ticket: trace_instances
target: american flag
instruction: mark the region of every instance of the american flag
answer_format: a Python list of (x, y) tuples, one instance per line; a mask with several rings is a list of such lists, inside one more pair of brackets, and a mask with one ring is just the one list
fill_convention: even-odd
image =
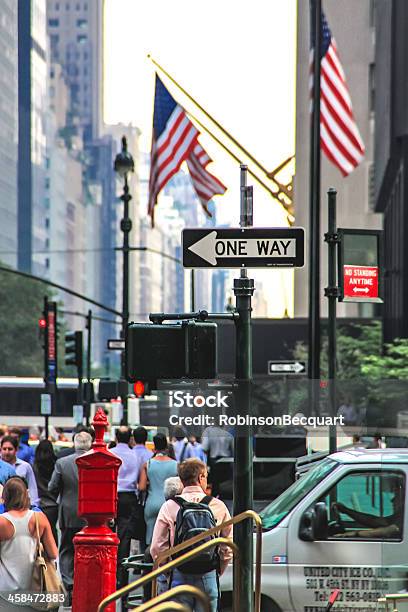
[[(343, 176), (347, 176), (360, 164), (364, 157), (365, 147), (354, 118), (351, 100), (346, 81), (345, 74), (338, 56), (337, 46), (323, 12), (321, 12), (321, 46), (320, 50), (321, 64), (320, 105), (320, 140), (321, 148), (331, 162), (339, 168)], [(313, 100), (313, 61), (316, 38), (313, 26), (312, 28), (310, 62), (310, 91)]]
[(157, 75), (156, 76), (153, 128), (149, 188), (149, 195), (148, 212), (154, 225), (154, 210), (159, 193), (174, 174), (179, 171), (183, 161), (187, 162), (188, 167), (196, 193), (205, 211), (209, 214), (207, 206), (212, 197), (217, 194), (223, 194), (227, 188), (205, 168), (212, 161), (198, 141), (199, 132), (187, 116), (184, 110), (173, 98)]

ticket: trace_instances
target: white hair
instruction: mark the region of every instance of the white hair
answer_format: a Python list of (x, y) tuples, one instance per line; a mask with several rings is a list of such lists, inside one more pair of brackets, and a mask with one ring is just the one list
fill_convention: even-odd
[(87, 451), (91, 448), (92, 444), (92, 437), (88, 432), (82, 431), (76, 434), (75, 433), (74, 441), (74, 445), (75, 451), (84, 450), (82, 451)]
[(170, 477), (165, 480), (164, 485), (164, 496), (166, 500), (171, 499), (180, 494), (184, 488), (181, 479), (177, 476), (175, 477)]

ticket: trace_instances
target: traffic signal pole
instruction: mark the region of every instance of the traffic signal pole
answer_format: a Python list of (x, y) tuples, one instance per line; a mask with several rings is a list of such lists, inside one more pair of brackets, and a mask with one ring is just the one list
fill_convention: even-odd
[[(235, 319), (236, 329), (236, 380), (238, 385), (237, 402), (237, 413), (251, 415), (251, 405), (250, 388), (252, 377), (252, 329), (251, 314), (252, 308), (251, 301), (254, 290), (254, 280), (247, 277), (247, 270), (243, 268), (238, 279), (234, 279), (234, 294), (236, 298), (236, 311), (239, 316)], [(235, 448), (233, 486), (233, 513), (236, 515), (253, 508), (253, 461), (252, 426), (239, 431), (235, 438)], [(241, 557), (241, 577), (236, 576), (238, 569), (234, 560), (234, 583), (239, 585), (238, 601), (240, 602), (240, 609), (250, 612), (253, 610), (253, 529), (250, 521), (244, 521), (234, 527), (234, 541), (238, 546)], [(252, 200), (252, 187), (246, 186), (247, 169), (246, 165), (241, 165), (241, 190), (240, 227), (249, 227), (253, 225)]]
[[(336, 203), (337, 193), (335, 189), (331, 188), (328, 192), (328, 231), (325, 235), (325, 240), (328, 245), (328, 286), (325, 290), (325, 295), (328, 299), (328, 368), (329, 390), (329, 413), (331, 417), (336, 417), (336, 354), (337, 350), (336, 341), (336, 319), (337, 301), (339, 294), (339, 290), (337, 284), (337, 250), (339, 241), (336, 224)], [(329, 453), (337, 452), (337, 430), (336, 425), (329, 426)]]
[(86, 394), (86, 411), (85, 415), (86, 421), (86, 425), (89, 426), (90, 413), (91, 399), (91, 361), (92, 339), (92, 310), (88, 310), (87, 321), (86, 325), (87, 331), (87, 366), (86, 377), (87, 381)]

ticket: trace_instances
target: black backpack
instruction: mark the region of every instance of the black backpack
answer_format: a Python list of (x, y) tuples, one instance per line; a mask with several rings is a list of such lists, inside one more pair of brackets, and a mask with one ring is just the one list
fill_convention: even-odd
[[(210, 496), (206, 496), (199, 502), (190, 502), (179, 496), (172, 498), (180, 507), (176, 517), (174, 547), (183, 542), (216, 526), (216, 522), (213, 514), (208, 504), (214, 499)], [(177, 568), (183, 573), (200, 575), (215, 570), (219, 570), (219, 558), (218, 547), (215, 546), (208, 549), (197, 556)], [(214, 534), (210, 536), (174, 555), (173, 559), (179, 557), (188, 551), (192, 550), (201, 544), (215, 538)]]

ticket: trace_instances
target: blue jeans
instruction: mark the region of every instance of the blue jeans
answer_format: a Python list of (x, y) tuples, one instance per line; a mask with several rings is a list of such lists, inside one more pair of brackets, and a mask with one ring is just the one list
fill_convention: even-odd
[[(210, 600), (210, 608), (211, 612), (217, 612), (218, 608), (218, 597), (219, 599), (218, 584), (216, 570), (201, 575), (185, 574), (181, 573), (176, 567), (173, 572), (171, 587), (175, 587), (181, 585), (190, 585), (198, 588), (207, 594)], [(187, 595), (180, 595), (177, 599), (179, 602), (190, 606), (193, 611), (202, 612), (202, 607), (198, 603), (194, 604), (194, 599)]]

